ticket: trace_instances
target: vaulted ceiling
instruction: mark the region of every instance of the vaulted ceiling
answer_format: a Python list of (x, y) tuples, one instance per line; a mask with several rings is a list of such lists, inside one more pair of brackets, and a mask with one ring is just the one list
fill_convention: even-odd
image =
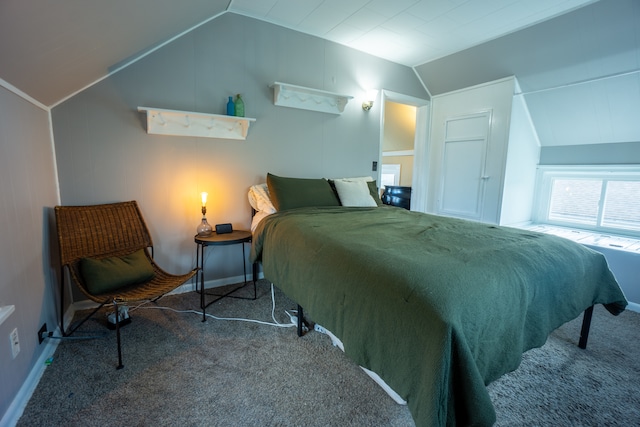
[(46, 106), (50, 106), (102, 78), (137, 56), (227, 11), (243, 14), (343, 44), (404, 65), (413, 66), (453, 53), (529, 26), (593, 2), (589, 0), (333, 0), (84, 0), (1, 0), (0, 5), (0, 78)]
[(512, 75), (517, 76), (542, 145), (569, 145), (640, 141), (640, 0), (311, 0), (97, 0), (0, 0), (0, 80), (46, 107), (50, 107), (169, 41), (225, 13), (238, 13), (333, 41), (413, 68), (431, 94), (435, 95)]
[(513, 75), (517, 77), (542, 146), (548, 146), (640, 142), (640, 0), (601, 0), (593, 4), (517, 32), (424, 64), (416, 67), (416, 71), (434, 95)]

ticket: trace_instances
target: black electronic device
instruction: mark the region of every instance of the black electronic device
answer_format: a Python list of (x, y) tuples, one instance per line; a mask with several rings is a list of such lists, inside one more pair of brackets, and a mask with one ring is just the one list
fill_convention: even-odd
[(233, 231), (232, 226), (229, 222), (224, 224), (219, 224), (215, 225), (215, 230), (217, 234), (225, 234), (230, 233)]

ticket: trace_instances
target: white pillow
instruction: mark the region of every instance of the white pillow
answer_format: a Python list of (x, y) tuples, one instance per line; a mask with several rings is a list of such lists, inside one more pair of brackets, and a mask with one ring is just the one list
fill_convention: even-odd
[(275, 213), (276, 210), (270, 199), (269, 191), (266, 183), (251, 186), (249, 190), (248, 195), (249, 202), (254, 209), (259, 212), (264, 212), (270, 214)]
[(334, 182), (340, 201), (343, 206), (358, 207), (377, 207), (377, 204), (371, 195), (366, 180), (362, 179), (357, 179), (353, 180), (349, 179), (337, 179), (339, 180), (334, 180)]

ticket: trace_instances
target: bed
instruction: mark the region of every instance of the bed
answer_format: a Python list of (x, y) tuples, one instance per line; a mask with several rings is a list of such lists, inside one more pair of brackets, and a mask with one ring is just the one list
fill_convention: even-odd
[(485, 385), (517, 368), (524, 351), (544, 344), (549, 333), (596, 304), (603, 304), (614, 316), (623, 311), (627, 302), (602, 254), (563, 238), (523, 230), (432, 215), (381, 205), (375, 196), (375, 181), (365, 181), (373, 203), (365, 197), (364, 177), (347, 192), (339, 181), (305, 180), (269, 175), (260, 205), (253, 197), (252, 206), (263, 212), (264, 203), (271, 203), (270, 211), (254, 224), (251, 259), (262, 263), (264, 276), (303, 308), (310, 319), (329, 330), (343, 342), (345, 353), (358, 364), (376, 373), (406, 401), (417, 426), (466, 425), (492, 425), (497, 419)]

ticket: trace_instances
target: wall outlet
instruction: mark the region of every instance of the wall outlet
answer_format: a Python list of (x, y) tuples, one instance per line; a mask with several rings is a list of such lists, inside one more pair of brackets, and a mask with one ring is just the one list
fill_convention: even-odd
[(10, 334), (10, 339), (13, 359), (15, 359), (18, 354), (20, 351), (19, 338), (17, 328), (14, 328), (12, 332)]
[(38, 332), (38, 341), (40, 345), (48, 335), (47, 334), (47, 327), (46, 323), (44, 323)]

